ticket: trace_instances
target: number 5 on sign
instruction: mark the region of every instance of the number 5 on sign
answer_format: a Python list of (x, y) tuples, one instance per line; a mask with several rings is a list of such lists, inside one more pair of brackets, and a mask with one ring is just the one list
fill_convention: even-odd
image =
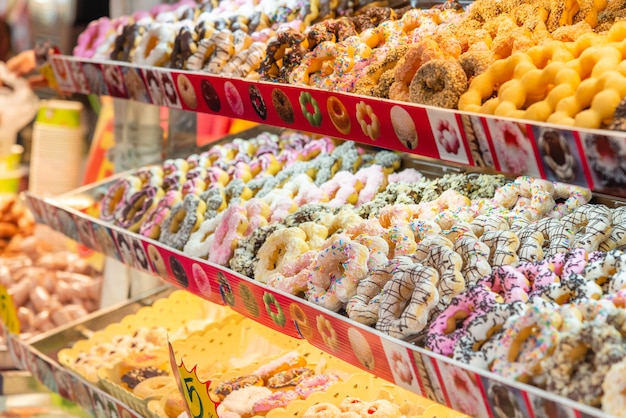
[(184, 364), (183, 358), (181, 359), (180, 364), (176, 361), (174, 351), (171, 343), (169, 343), (170, 359), (171, 366), (180, 391), (184, 398), (189, 416), (193, 418), (219, 418), (216, 409), (219, 403), (212, 400), (209, 394), (210, 381), (201, 382), (197, 375), (195, 365), (190, 372)]
[(0, 316), (6, 329), (9, 333), (16, 334), (20, 334), (20, 326), (17, 314), (17, 311), (13, 302), (13, 300), (5, 286), (0, 285)]

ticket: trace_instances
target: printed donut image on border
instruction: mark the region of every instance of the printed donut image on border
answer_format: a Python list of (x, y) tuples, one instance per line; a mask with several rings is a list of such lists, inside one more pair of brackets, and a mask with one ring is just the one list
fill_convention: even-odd
[(89, 92), (88, 83), (82, 68), (82, 63), (78, 61), (68, 61), (68, 62), (72, 77), (74, 78), (75, 86), (77, 92), (85, 94)]
[(249, 314), (256, 318), (260, 315), (259, 305), (257, 303), (255, 295), (246, 283), (242, 281), (239, 284), (238, 288), (241, 299), (245, 307)]
[(470, 153), (476, 167), (486, 167), (495, 168), (487, 139), (480, 118), (476, 116), (465, 115), (461, 115), (461, 122), (468, 144)]
[(268, 315), (277, 326), (284, 328), (286, 323), (286, 318), (280, 304), (276, 299), (276, 298), (273, 294), (268, 292), (264, 292), (263, 299), (266, 311)]
[(150, 103), (150, 101), (147, 88), (142, 77), (139, 69), (131, 67), (122, 67), (121, 69), (125, 84), (128, 92), (128, 96), (134, 100), (144, 103)]
[(79, 238), (78, 228), (75, 222), (74, 216), (68, 212), (60, 209), (56, 211), (57, 223), (60, 227), (60, 231), (65, 235), (73, 240), (77, 241), (80, 237)]
[(102, 67), (104, 78), (111, 96), (122, 98), (127, 98), (128, 96), (125, 85), (123, 76), (118, 66), (116, 65), (103, 64)]
[(200, 264), (196, 263), (192, 263), (192, 277), (194, 281), (195, 287), (202, 292), (201, 296), (209, 298), (212, 293), (212, 290), (209, 279), (206, 273)]
[(136, 262), (133, 249), (132, 248), (130, 240), (125, 234), (115, 231), (114, 230), (115, 237), (116, 243), (117, 241), (118, 250), (122, 258), (121, 262), (123, 262), (129, 266), (135, 268), (136, 266)]
[(461, 411), (471, 416), (488, 416), (487, 407), (480, 386), (480, 380), (478, 375), (457, 366), (439, 361), (438, 364), (441, 377), (451, 403), (451, 407), (456, 410)]
[(413, 356), (416, 365), (419, 378), (423, 386), (423, 395), (428, 398), (440, 404), (445, 405), (446, 401), (437, 375), (431, 360), (427, 355), (423, 355), (418, 352), (414, 351)]
[(157, 71), (148, 69), (143, 69), (144, 79), (148, 89), (152, 104), (161, 106), (166, 104), (162, 85)]
[(182, 107), (175, 85), (172, 75), (168, 72), (163, 71), (156, 73), (159, 75), (163, 89), (166, 104), (170, 107), (178, 109), (182, 108)]
[(316, 318), (316, 327), (324, 344), (331, 349), (332, 352), (339, 350), (339, 341), (335, 330), (329, 320), (322, 315), (318, 315)]
[(184, 288), (187, 288), (189, 285), (189, 281), (188, 276), (182, 263), (177, 256), (171, 255), (170, 254), (169, 259), (170, 269), (174, 277), (178, 284)]
[(118, 418), (121, 416), (117, 407), (111, 400), (107, 400), (107, 402), (108, 418)]
[(154, 273), (163, 278), (167, 277), (168, 273), (167, 268), (165, 261), (158, 248), (152, 244), (148, 244), (147, 251), (150, 264)]
[(333, 96), (329, 96), (327, 100), (327, 111), (330, 119), (334, 127), (341, 133), (345, 135), (349, 134), (351, 130), (351, 123), (350, 116), (346, 108), (339, 98)]
[(588, 134), (581, 134), (581, 141), (585, 150), (585, 154), (588, 165), (595, 187), (599, 187), (613, 191), (620, 191), (622, 196), (624, 193), (623, 189), (626, 182), (626, 139), (604, 135)]
[(375, 113), (372, 107), (364, 101), (360, 101), (356, 106), (356, 117), (359, 124), (363, 133), (367, 136), (373, 141), (376, 141), (380, 136), (380, 122), (378, 117)]
[(87, 384), (78, 379), (79, 378), (72, 377), (72, 385), (74, 396), (74, 402), (78, 405), (86, 411), (84, 412), (90, 413), (94, 416), (93, 406), (91, 396)]
[(251, 104), (255, 112), (261, 120), (266, 120), (268, 115), (267, 107), (263, 97), (259, 89), (254, 85), (250, 85), (248, 88), (249, 96)]
[(469, 161), (466, 150), (455, 115), (451, 113), (445, 113), (439, 110), (427, 109), (427, 113), (430, 125), (440, 158), (451, 161), (467, 164)]
[(348, 338), (352, 349), (358, 361), (368, 370), (373, 370), (375, 367), (375, 358), (370, 345), (363, 333), (357, 329), (353, 327), (348, 329)]
[(106, 255), (117, 259), (121, 261), (121, 256), (119, 252), (116, 244), (107, 227), (105, 227), (100, 225), (94, 224), (94, 234), (100, 246), (100, 250)]
[(97, 251), (100, 248), (95, 238), (92, 226), (92, 222), (80, 216), (76, 215), (75, 218), (75, 224), (76, 222), (79, 238), (79, 242), (92, 249)]
[(540, 177), (537, 158), (530, 139), (527, 134), (525, 125), (513, 121), (494, 119), (488, 118), (487, 122), (500, 170), (512, 174), (519, 175), (523, 174)]
[(535, 417), (574, 418), (577, 416), (575, 412), (552, 400), (544, 398), (528, 393), (529, 400), (531, 402)]
[(224, 304), (231, 306), (235, 306), (235, 298), (230, 283), (226, 277), (223, 273), (218, 271), (217, 275), (220, 295)]
[(316, 127), (320, 127), (322, 123), (323, 117), (322, 113), (319, 107), (317, 100), (312, 96), (310, 92), (302, 91), (299, 96), (299, 102), (301, 110), (302, 115), (308, 122), (311, 126)]
[(148, 257), (144, 249), (142, 242), (139, 239), (129, 238), (132, 243), (132, 248), (133, 252), (138, 268), (143, 271), (147, 272), (151, 271), (149, 263)]
[(415, 123), (408, 111), (401, 107), (396, 105), (390, 111), (390, 117), (395, 134), (401, 144), (410, 150), (415, 150), (418, 146), (418, 136)]
[(575, 148), (571, 134), (566, 137), (566, 133), (557, 129), (549, 128), (538, 128), (535, 134), (538, 139), (538, 147), (540, 155), (546, 169), (547, 177), (556, 180), (567, 182), (573, 182), (578, 176), (580, 167), (576, 160), (573, 149)]
[(83, 71), (88, 83), (89, 87), (89, 92), (96, 95), (109, 95), (109, 94), (104, 78), (103, 74), (100, 68), (97, 64), (89, 63), (83, 63)]
[(529, 416), (526, 404), (521, 392), (515, 388), (507, 386), (492, 380), (485, 377), (481, 377), (482, 384), (487, 394), (487, 399), (494, 418), (521, 418)]
[(60, 368), (56, 368), (53, 372), (54, 376), (57, 386), (59, 395), (67, 399), (73, 399), (73, 389), (72, 385), (71, 376), (64, 370)]
[(54, 59), (50, 60), (52, 69), (57, 81), (59, 85), (67, 85), (67, 82), (71, 80), (70, 73), (67, 68), (63, 60)]
[(178, 90), (179, 95), (185, 105), (189, 108), (193, 110), (197, 108), (198, 103), (195, 88), (188, 77), (184, 74), (178, 74), (177, 76), (176, 83)]
[(313, 329), (310, 324), (306, 315), (306, 314), (298, 304), (292, 303), (290, 306), (290, 314), (291, 318), (294, 322), (297, 331), (304, 339), (309, 340), (313, 337)]
[(217, 91), (213, 85), (209, 80), (202, 79), (200, 83), (200, 89), (202, 97), (204, 101), (211, 111), (215, 112), (219, 112), (221, 108), (221, 102)]
[(229, 105), (230, 109), (238, 116), (242, 116), (244, 113), (244, 106), (242, 98), (239, 92), (235, 86), (231, 81), (224, 82), (224, 92), (226, 100)]
[(278, 88), (274, 88), (272, 92), (272, 103), (275, 111), (279, 117), (282, 121), (288, 124), (294, 123), (295, 119), (295, 115), (293, 107), (286, 93), (282, 90)]

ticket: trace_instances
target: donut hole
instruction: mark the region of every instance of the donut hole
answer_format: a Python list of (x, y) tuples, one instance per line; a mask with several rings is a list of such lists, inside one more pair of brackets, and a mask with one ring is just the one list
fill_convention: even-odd
[(147, 59), (158, 44), (159, 42), (157, 38), (155, 37), (150, 37), (146, 46), (146, 48), (143, 55), (144, 55), (144, 59)]
[(450, 334), (458, 329), (463, 328), (465, 322), (470, 315), (470, 313), (465, 311), (459, 311), (448, 319), (446, 328), (444, 331), (445, 334)]
[(183, 209), (183, 210), (178, 211), (174, 216), (169, 228), (170, 233), (174, 234), (178, 232), (180, 229), (181, 225), (186, 217), (187, 215), (187, 211)]

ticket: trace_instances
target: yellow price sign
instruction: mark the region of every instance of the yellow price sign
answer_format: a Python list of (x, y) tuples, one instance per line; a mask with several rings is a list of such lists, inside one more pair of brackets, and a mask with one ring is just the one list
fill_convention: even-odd
[(175, 354), (171, 343), (168, 343), (170, 352), (170, 361), (174, 375), (181, 393), (185, 401), (189, 416), (195, 418), (218, 418), (217, 409), (219, 402), (214, 401), (210, 396), (209, 389), (211, 381), (202, 382), (197, 375), (195, 366), (190, 370), (187, 369), (182, 358), (179, 364), (175, 358)]
[(40, 73), (41, 73), (51, 89), (56, 89), (58, 88), (58, 83), (53, 69), (50, 63), (45, 63), (40, 69)]
[(20, 334), (20, 325), (17, 314), (17, 310), (14, 305), (13, 300), (6, 287), (0, 284), (0, 317), (2, 320), (4, 325), (9, 333), (16, 334)]

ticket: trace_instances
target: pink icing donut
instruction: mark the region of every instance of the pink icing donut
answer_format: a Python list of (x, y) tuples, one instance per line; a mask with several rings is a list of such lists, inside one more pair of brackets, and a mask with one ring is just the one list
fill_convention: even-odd
[(190, 194), (199, 195), (206, 190), (207, 184), (203, 178), (199, 177), (193, 177), (186, 180), (183, 184), (181, 190), (183, 196)]
[(162, 165), (163, 175), (167, 176), (173, 173), (177, 173), (182, 172), (184, 176), (189, 169), (189, 163), (185, 159), (179, 158), (177, 159), (168, 159), (164, 161)]
[(303, 379), (295, 388), (295, 392), (303, 399), (305, 399), (313, 393), (327, 390), (332, 384), (338, 382), (339, 378), (333, 374), (321, 374), (313, 376)]
[(368, 273), (367, 261), (369, 254), (367, 247), (352, 240), (345, 234), (335, 234), (328, 239), (322, 248), (317, 258), (312, 265), (307, 286), (306, 297), (310, 301), (333, 311), (337, 311), (355, 294), (359, 281), (366, 277)]
[(517, 270), (521, 272), (531, 283), (531, 294), (538, 291), (547, 286), (560, 280), (559, 276), (555, 273), (553, 264), (546, 260), (541, 260), (543, 261), (532, 263), (534, 262), (525, 262), (518, 265)]
[(143, 186), (141, 190), (131, 196), (127, 203), (115, 219), (115, 223), (119, 226), (133, 232), (138, 232), (140, 228), (152, 210), (156, 207), (164, 192), (161, 187), (148, 183)]
[(491, 274), (478, 280), (478, 284), (484, 285), (503, 297), (506, 303), (511, 303), (515, 301), (519, 301), (526, 302), (529, 298), (528, 293), (530, 290), (530, 281), (519, 271), (509, 265), (494, 267)]
[(583, 274), (585, 268), (587, 264), (587, 252), (582, 248), (574, 248), (564, 255), (564, 264), (561, 273), (559, 274), (562, 278), (566, 278), (573, 274)]
[(307, 290), (307, 285), (310, 273), (310, 268), (317, 256), (318, 252), (314, 251), (308, 251), (300, 255), (295, 259), (286, 261), (281, 267), (279, 272), (273, 273), (267, 280), (267, 285), (291, 294), (296, 295)]
[(114, 26), (108, 17), (103, 17), (94, 21), (90, 22), (86, 29), (79, 35), (76, 46), (73, 51), (74, 56), (82, 58), (92, 58), (94, 55), (97, 49), (107, 42), (107, 38), (112, 34), (114, 34)]
[(207, 182), (208, 186), (212, 186), (218, 184), (223, 186), (227, 185), (230, 180), (230, 178), (227, 172), (218, 167), (213, 166), (208, 168), (207, 167), (205, 181)]
[(245, 203), (245, 208), (247, 213), (248, 221), (248, 227), (244, 234), (244, 237), (247, 237), (260, 227), (268, 225), (268, 220), (270, 216), (270, 208), (268, 204), (261, 199), (257, 198), (253, 198)]
[[(501, 299), (498, 294), (489, 289), (486, 285), (479, 284), (470, 287), (463, 293), (454, 297), (446, 309), (433, 321), (429, 327), (426, 339), (426, 347), (434, 352), (448, 356), (452, 355), (456, 344), (458, 340), (466, 331), (465, 325), (478, 316), (482, 315), (488, 311), (492, 306), (501, 302)], [(459, 320), (463, 323), (459, 326)]]
[(243, 236), (248, 227), (247, 213), (245, 207), (240, 204), (231, 204), (224, 213), (221, 223), (215, 231), (213, 242), (210, 247), (208, 261), (222, 265), (226, 265), (231, 257), (235, 248), (237, 247), (238, 240)]
[(254, 414), (263, 415), (271, 410), (278, 408), (284, 407), (288, 405), (292, 402), (296, 400), (300, 399), (300, 395), (294, 390), (289, 390), (285, 391), (278, 391), (274, 393), (268, 397), (260, 400), (254, 403), (253, 408)]
[(407, 184), (419, 182), (424, 176), (418, 170), (411, 168), (407, 168), (398, 172), (389, 174), (388, 179), (388, 183), (407, 183)]
[(357, 203), (359, 194), (360, 183), (355, 175), (347, 171), (340, 171), (330, 180), (324, 183), (320, 187), (321, 190), (331, 197), (331, 199), (328, 203), (329, 206), (335, 208), (343, 205), (347, 203), (355, 205)]
[(374, 164), (368, 167), (362, 168), (355, 174), (357, 180), (365, 186), (363, 188), (359, 193), (356, 205), (358, 207), (367, 202), (371, 201), (379, 192), (385, 188), (387, 183), (386, 176), (382, 166)]
[(173, 206), (182, 200), (182, 195), (178, 190), (174, 189), (168, 191), (159, 201), (155, 208), (150, 212), (145, 221), (141, 226), (139, 230), (139, 234), (152, 239), (158, 239), (161, 231), (161, 225), (169, 215)]

